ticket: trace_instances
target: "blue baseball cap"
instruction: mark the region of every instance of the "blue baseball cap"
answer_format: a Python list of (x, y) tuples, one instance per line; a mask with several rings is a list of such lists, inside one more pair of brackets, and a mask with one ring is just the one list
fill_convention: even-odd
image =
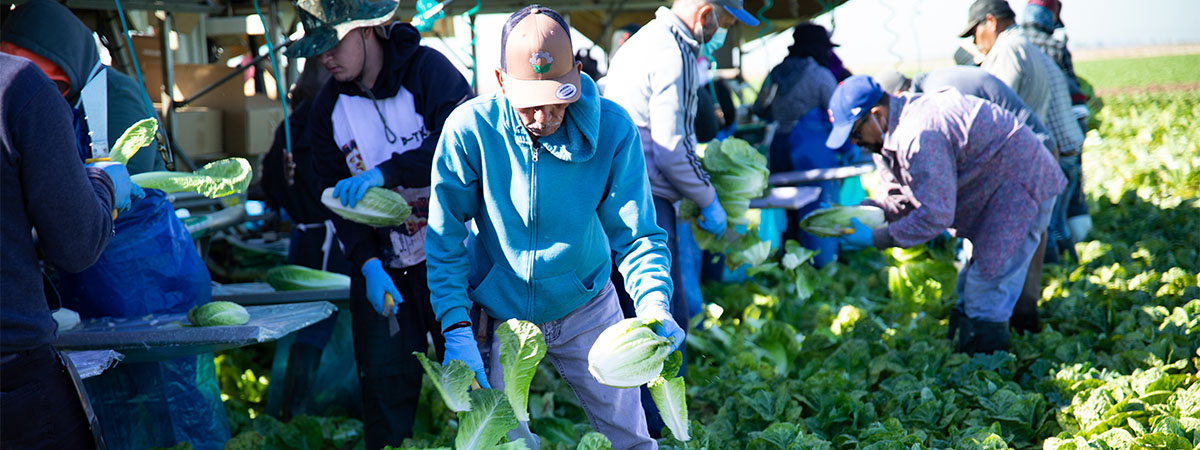
[(726, 12), (730, 14), (743, 23), (749, 26), (755, 26), (759, 25), (759, 21), (752, 15), (743, 8), (743, 0), (711, 0), (710, 3), (722, 6)]
[(877, 103), (884, 93), (879, 84), (869, 76), (863, 75), (854, 75), (842, 81), (835, 90), (830, 99), (828, 112), (833, 128), (826, 142), (827, 148), (840, 148), (847, 140), (855, 122), (866, 114)]

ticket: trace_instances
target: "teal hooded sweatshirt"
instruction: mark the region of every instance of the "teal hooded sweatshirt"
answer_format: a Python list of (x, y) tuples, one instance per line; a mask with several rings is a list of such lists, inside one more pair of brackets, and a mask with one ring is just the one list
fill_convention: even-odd
[[(619, 105), (599, 96), (594, 82), (585, 74), (581, 76), (581, 98), (568, 106), (563, 124), (553, 135), (540, 138), (536, 145), (517, 114), (500, 92), (461, 104), (446, 120), (434, 157), (426, 246), (432, 307), (443, 328), (468, 319), (470, 304), (478, 304), (490, 317), (500, 320), (515, 318), (541, 324), (562, 318), (600, 293), (608, 281), (614, 255), (639, 315), (650, 308), (666, 310), (672, 291), (665, 231), (657, 226), (640, 138), (629, 116)], [(476, 232), (464, 224), (473, 219)]]

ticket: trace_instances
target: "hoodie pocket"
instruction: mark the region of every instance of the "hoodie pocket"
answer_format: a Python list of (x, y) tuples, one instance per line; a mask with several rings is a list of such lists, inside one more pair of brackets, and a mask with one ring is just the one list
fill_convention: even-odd
[(558, 319), (585, 303), (596, 294), (585, 285), (574, 271), (535, 280), (532, 303), (530, 297), (529, 284), (512, 272), (499, 267), (493, 266), (475, 288), (467, 290), (469, 298), (482, 307), (494, 318), (505, 319), (514, 317), (540, 324)]
[(536, 300), (533, 305), (532, 318), (535, 323), (543, 323), (561, 318), (585, 303), (593, 297), (594, 293), (584, 285), (575, 271), (569, 271), (564, 273), (535, 281), (535, 292)]

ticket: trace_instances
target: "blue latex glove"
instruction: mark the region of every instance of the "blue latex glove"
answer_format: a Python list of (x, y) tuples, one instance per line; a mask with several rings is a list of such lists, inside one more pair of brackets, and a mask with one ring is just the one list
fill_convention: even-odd
[(686, 336), (685, 332), (680, 327), (670, 314), (662, 310), (657, 310), (638, 317), (645, 320), (657, 320), (660, 322), (651, 326), (655, 333), (671, 340), (671, 351), (675, 351), (684, 343)]
[(382, 172), (376, 167), (364, 172), (337, 182), (334, 188), (333, 196), (340, 199), (343, 206), (345, 206), (353, 208), (356, 204), (365, 194), (368, 188), (373, 187), (383, 187), (384, 179)]
[(145, 192), (138, 184), (131, 183), (131, 199), (135, 201), (145, 199)]
[(379, 314), (384, 315), (384, 293), (390, 293), (394, 300), (393, 314), (398, 313), (398, 305), (403, 302), (402, 298), (389, 274), (384, 269), (381, 262), (378, 258), (373, 258), (365, 263), (361, 269), (366, 281), (366, 292), (367, 298), (372, 306)]
[(839, 240), (844, 247), (855, 250), (866, 248), (874, 246), (872, 229), (864, 225), (856, 218), (851, 218), (852, 233), (845, 235), (839, 237)]
[(727, 216), (715, 195), (713, 201), (707, 206), (701, 209), (701, 219), (696, 223), (702, 230), (719, 237), (723, 236), (727, 225)]
[[(111, 180), (114, 187), (114, 205), (117, 211), (124, 211), (129, 209), (134, 186), (125, 165), (114, 161), (100, 161), (88, 165), (104, 170)], [(144, 198), (144, 192), (139, 188), (137, 190)]]
[(465, 362), (468, 368), (475, 372), (477, 380), (481, 388), (488, 389), (492, 388), (488, 382), (482, 358), (470, 327), (461, 327), (444, 333), (445, 343), (445, 348), (443, 365), (447, 364), (452, 360), (459, 360)]

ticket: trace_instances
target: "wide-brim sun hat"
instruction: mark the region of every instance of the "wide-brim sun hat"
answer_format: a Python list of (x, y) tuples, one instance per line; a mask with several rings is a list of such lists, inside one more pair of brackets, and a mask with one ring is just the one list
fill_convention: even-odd
[(385, 24), (392, 20), (395, 13), (399, 6), (399, 2), (394, 0), (381, 0), (372, 2), (364, 0), (298, 0), (295, 4), (304, 29), (304, 37), (291, 44), (286, 52), (287, 57), (300, 58), (315, 57), (332, 49), (352, 30), (365, 27), (371, 27)]

